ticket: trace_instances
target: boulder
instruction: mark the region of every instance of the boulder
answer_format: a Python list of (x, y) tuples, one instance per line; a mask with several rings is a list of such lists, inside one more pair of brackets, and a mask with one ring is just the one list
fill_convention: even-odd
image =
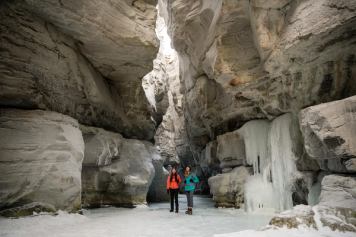
[(209, 178), (208, 181), (210, 187), (210, 191), (213, 196), (213, 200), (216, 202), (216, 206), (229, 207), (241, 208), (244, 202), (244, 184), (247, 178), (250, 176), (252, 172), (251, 168), (244, 167), (244, 166), (234, 168), (231, 172), (220, 174)]
[(294, 209), (285, 211), (277, 215), (272, 218), (269, 224), (280, 228), (286, 227), (289, 229), (293, 228), (297, 228), (303, 225), (307, 227), (315, 228), (316, 230), (317, 226), (316, 223), (314, 219), (314, 211), (313, 211), (311, 206), (303, 205), (299, 205), (294, 207), (292, 208)]
[(314, 212), (318, 214), (318, 217), (322, 226), (326, 226), (330, 228), (330, 229), (334, 231), (349, 232), (356, 232), (356, 213), (355, 209), (347, 208), (333, 207), (322, 205), (318, 205), (313, 208)]
[(321, 184), (320, 205), (324, 205), (332, 207), (343, 208), (350, 208), (356, 211), (356, 177), (352, 176), (344, 176), (332, 174), (333, 175), (326, 175), (322, 180)]
[(356, 132), (356, 95), (345, 99), (317, 105), (306, 108), (300, 112), (300, 127), (303, 134), (306, 151), (310, 157), (319, 161), (322, 169), (337, 172), (356, 172), (354, 162), (356, 155), (356, 140), (355, 136)]
[(293, 228), (306, 228), (304, 227), (313, 228), (322, 231), (325, 227), (334, 231), (349, 232), (356, 232), (355, 220), (356, 220), (354, 216), (356, 212), (350, 209), (346, 208), (335, 208), (321, 205), (314, 206), (314, 207), (303, 205), (299, 205), (292, 208), (294, 209), (285, 211), (273, 217), (270, 222), (270, 227), (275, 228), (275, 227), (292, 229)]
[(84, 138), (85, 145), (85, 154), (83, 163), (82, 182), (83, 205), (87, 207), (97, 207), (103, 205), (125, 206), (129, 207), (141, 204), (146, 203), (146, 197), (150, 186), (155, 175), (155, 168), (153, 164), (153, 159), (157, 159), (159, 155), (158, 151), (151, 143), (143, 141), (123, 138), (120, 134), (110, 132), (100, 128), (81, 126)]
[(0, 204), (0, 210), (34, 203), (34, 202), (52, 206), (56, 209), (60, 209), (68, 211), (75, 211), (81, 208), (81, 176), (82, 164), (84, 153), (84, 144), (81, 132), (77, 121), (70, 117), (54, 112), (34, 110), (0, 109), (0, 129), (1, 133), (0, 142)]

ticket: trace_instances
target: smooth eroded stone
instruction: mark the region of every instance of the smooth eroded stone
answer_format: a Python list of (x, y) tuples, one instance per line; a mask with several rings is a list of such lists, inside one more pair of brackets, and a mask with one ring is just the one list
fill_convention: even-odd
[(244, 201), (244, 184), (247, 178), (251, 175), (252, 171), (251, 169), (243, 166), (234, 168), (231, 172), (220, 174), (209, 178), (208, 182), (210, 187), (210, 191), (213, 196), (213, 200), (216, 202), (216, 206), (240, 208)]
[(87, 207), (95, 207), (103, 205), (130, 206), (146, 203), (146, 196), (155, 174), (154, 160), (159, 160), (160, 156), (156, 148), (149, 142), (131, 139), (125, 139), (119, 134), (107, 131), (100, 128), (81, 126), (85, 143), (85, 155), (83, 164), (82, 183), (83, 205)]
[[(150, 108), (141, 84), (142, 77), (152, 69), (152, 61), (156, 53), (157, 46), (154, 31), (155, 7), (149, 4), (146, 13), (152, 18), (144, 28), (124, 14), (139, 15), (141, 11), (123, 1), (113, 5), (108, 1), (97, 3), (96, 1), (66, 2), (62, 5), (57, 1), (25, 1), (29, 4), (17, 1), (8, 1), (1, 3), (0, 16), (0, 49), (1, 53), (0, 64), (0, 105), (7, 107), (50, 110), (71, 116), (83, 124), (104, 128), (124, 134), (126, 137), (149, 140), (153, 138), (155, 130), (155, 123), (151, 118)], [(111, 30), (103, 30), (109, 26)]]
[(81, 131), (79, 130), (77, 121), (70, 117), (58, 113), (38, 110), (28, 110), (0, 109), (0, 116), (0, 209), (5, 209), (24, 205), (35, 202), (51, 205), (56, 209), (71, 211), (79, 210), (81, 206), (81, 172), (84, 153), (84, 144)]
[(350, 208), (356, 211), (356, 176), (346, 176), (336, 175), (326, 175), (322, 180), (321, 184), (320, 205), (324, 205), (333, 207), (344, 208)]
[(322, 169), (338, 172), (355, 172), (355, 168), (353, 164), (353, 160), (356, 156), (356, 95), (345, 99), (322, 104), (306, 108), (300, 112), (300, 125), (304, 140), (305, 149), (310, 157), (319, 161)]

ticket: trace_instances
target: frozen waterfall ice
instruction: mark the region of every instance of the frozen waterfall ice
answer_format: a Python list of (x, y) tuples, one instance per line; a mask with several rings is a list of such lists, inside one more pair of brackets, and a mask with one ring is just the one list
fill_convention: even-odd
[(293, 121), (291, 114), (285, 114), (270, 122), (266, 120), (255, 120), (247, 123), (238, 131), (244, 136), (247, 163), (253, 166), (254, 173), (253, 176), (249, 177), (245, 185), (245, 209), (247, 212), (266, 211), (280, 211), (292, 208), (293, 204), (292, 199), (292, 193), (293, 181), (298, 174), (295, 163), (296, 157), (292, 131)]

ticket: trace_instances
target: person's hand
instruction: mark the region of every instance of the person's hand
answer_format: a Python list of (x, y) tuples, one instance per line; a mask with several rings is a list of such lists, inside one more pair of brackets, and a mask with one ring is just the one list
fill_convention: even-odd
[(187, 182), (185, 179), (184, 181), (185, 185)]
[(167, 194), (169, 194), (169, 189), (167, 189)]

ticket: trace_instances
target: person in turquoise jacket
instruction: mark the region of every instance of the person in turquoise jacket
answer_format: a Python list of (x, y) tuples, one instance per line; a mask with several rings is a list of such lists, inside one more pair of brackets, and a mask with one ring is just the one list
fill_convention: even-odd
[(192, 215), (193, 203), (193, 195), (195, 190), (195, 186), (199, 181), (198, 177), (196, 175), (192, 174), (191, 175), (191, 170), (189, 166), (188, 165), (185, 169), (184, 174), (185, 179), (184, 182), (184, 190), (186, 194), (187, 198), (187, 203), (188, 209), (186, 212), (186, 214)]

